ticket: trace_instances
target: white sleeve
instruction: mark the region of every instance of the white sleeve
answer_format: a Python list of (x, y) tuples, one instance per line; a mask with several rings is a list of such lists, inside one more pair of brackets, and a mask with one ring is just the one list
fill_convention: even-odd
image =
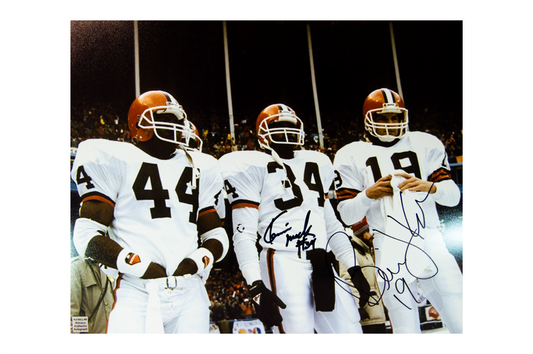
[(338, 174), (338, 184), (336, 189), (338, 201), (337, 209), (342, 220), (347, 225), (352, 225), (360, 221), (366, 214), (371, 205), (372, 200), (366, 196), (365, 185), (365, 176), (357, 171), (353, 163), (351, 156), (346, 148), (343, 148), (335, 155), (334, 166)]
[(437, 190), (432, 196), (436, 203), (445, 206), (451, 207), (455, 206), (459, 203), (460, 199), (460, 192), (459, 188), (453, 180), (444, 180), (439, 182), (435, 183)]
[(345, 230), (344, 229), (344, 227), (340, 221), (338, 220), (330, 200), (328, 197), (325, 201), (324, 208), (324, 215), (326, 226), (326, 231), (328, 235), (332, 235), (336, 232)]
[(111, 156), (106, 150), (106, 146), (97, 140), (87, 140), (79, 145), (78, 149), (71, 173), (71, 177), (76, 183), (79, 194), (82, 198), (86, 196), (96, 194), (104, 196), (109, 200), (114, 202), (118, 194), (120, 180), (120, 163)]
[(234, 250), (242, 273), (248, 284), (250, 285), (255, 281), (261, 279), (258, 251), (256, 245), (257, 238), (258, 220), (259, 213), (258, 209), (252, 208), (237, 208), (232, 211), (233, 229), (234, 230), (233, 239)]
[(356, 256), (348, 235), (346, 234), (342, 225), (336, 218), (333, 208), (328, 200), (327, 200), (324, 208), (328, 238), (328, 245), (326, 251), (332, 250), (339, 262), (347, 269), (357, 265)]
[(220, 216), (223, 205), (218, 205), (225, 200), (223, 200), (222, 189), (223, 191), (223, 182), (220, 170), (217, 161), (209, 155), (202, 160), (203, 165), (199, 165), (200, 171), (200, 184), (199, 207), (199, 211), (215, 208)]
[(233, 243), (234, 249), (240, 269), (246, 281), (250, 285), (255, 281), (261, 279), (258, 251), (256, 245), (259, 220), (259, 212), (258, 208), (261, 197), (262, 178), (260, 168), (256, 167), (254, 159), (261, 158), (262, 154), (256, 154), (251, 151), (243, 152), (239, 152), (230, 153), (222, 156), (219, 162), (228, 200), (232, 207), (231, 212), (233, 231)]
[(450, 171), (450, 167), (447, 154), (444, 146), (440, 140), (433, 136), (429, 136), (429, 141), (428, 145), (430, 146), (427, 158), (427, 163), (429, 167), (429, 171), (432, 171), (428, 179), (430, 181), (435, 181), (435, 186), (437, 187), (437, 191), (432, 196), (435, 201), (436, 202), (441, 205), (451, 207), (456, 206), (460, 200), (460, 191), (457, 185), (451, 178)]
[(354, 198), (341, 201), (339, 201), (337, 208), (341, 218), (346, 225), (352, 225), (358, 222), (363, 219), (366, 215), (370, 207), (373, 200), (367, 197), (366, 190), (364, 190), (356, 195)]
[(223, 188), (215, 197), (215, 208), (218, 214), (220, 219), (223, 220), (226, 218), (226, 199), (227, 199), (225, 190)]

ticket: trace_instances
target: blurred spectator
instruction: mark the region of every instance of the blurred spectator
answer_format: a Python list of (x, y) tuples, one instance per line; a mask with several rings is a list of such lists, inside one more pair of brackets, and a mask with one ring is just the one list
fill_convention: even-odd
[(245, 319), (251, 319), (254, 312), (252, 302), (247, 299), (245, 299), (243, 304), (241, 306), (243, 313), (243, 314), (245, 317)]
[[(381, 296), (380, 289), (377, 280), (375, 268), (375, 255), (373, 241), (374, 236), (370, 232), (366, 217), (363, 220), (353, 225), (347, 230), (351, 238), (358, 264), (362, 267), (362, 271), (370, 286), (373, 294), (368, 302), (363, 308), (359, 308), (361, 318), (360, 322), (364, 333), (386, 333), (386, 319), (385, 310)], [(351, 278), (346, 269), (340, 265), (340, 276), (350, 285), (350, 289), (356, 298), (359, 298), (359, 293), (352, 283)]]
[(213, 269), (207, 281), (206, 287), (211, 303), (211, 320), (214, 321), (242, 319), (255, 317), (255, 310), (252, 305), (250, 306), (248, 289), (244, 286), (244, 279), (238, 267), (235, 265), (228, 269), (220, 270)]
[(98, 264), (90, 259), (78, 256), (71, 259), (71, 317), (83, 317), (82, 321), (88, 325), (88, 333), (105, 333), (108, 316), (112, 308), (114, 301), (113, 289), (112, 282), (100, 268)]
[(216, 300), (215, 300), (213, 304), (210, 309), (211, 309), (211, 320), (217, 322), (226, 319), (226, 315), (225, 308), (221, 303)]

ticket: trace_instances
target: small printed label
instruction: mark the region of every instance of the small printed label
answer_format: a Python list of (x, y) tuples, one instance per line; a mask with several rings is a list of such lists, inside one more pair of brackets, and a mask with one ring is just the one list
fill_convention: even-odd
[(77, 317), (72, 317), (72, 333), (87, 333), (89, 332), (88, 327), (88, 320), (87, 316), (81, 316)]

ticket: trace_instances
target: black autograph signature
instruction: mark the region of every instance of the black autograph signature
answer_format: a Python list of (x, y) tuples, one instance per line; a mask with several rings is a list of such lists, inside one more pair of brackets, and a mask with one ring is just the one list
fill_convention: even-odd
[[(384, 285), (379, 298), (373, 294), (369, 297), (368, 305), (373, 306), (378, 305), (383, 295), (384, 291), (390, 291), (392, 283), (397, 294), (402, 294), (407, 291), (413, 298), (418, 303), (417, 297), (410, 288), (406, 279), (402, 277), (395, 278), (401, 271), (403, 267), (416, 279), (429, 279), (435, 276), (438, 272), (438, 268), (436, 264), (426, 252), (416, 245), (412, 244), (414, 237), (422, 237), (419, 232), (426, 227), (425, 222), (425, 216), (421, 205), (429, 195), (429, 191), (423, 200), (414, 200), (421, 212), (421, 217), (417, 212), (416, 217), (416, 226), (412, 229), (406, 213), (401, 192), (400, 197), (405, 224), (389, 215), (386, 216), (411, 233), (411, 238), (407, 242), (376, 229), (372, 230), (406, 245), (403, 260), (397, 263), (397, 268), (393, 270), (389, 268), (383, 270), (375, 265), (365, 265), (360, 268), (373, 268), (377, 276), (383, 280)], [(413, 274), (409, 270), (408, 254), (409, 250), (415, 248), (422, 252), (435, 267), (435, 272), (426, 277), (420, 277)], [(330, 237), (328, 244), (332, 237), (340, 234), (349, 237), (345, 232), (337, 232)], [(408, 309), (412, 309), (400, 300), (396, 295), (392, 295)], [(336, 281), (347, 283), (342, 279), (336, 277)], [(356, 257), (354, 249), (354, 258)], [(326, 252), (328, 247), (326, 246)]]
[[(423, 238), (420, 234), (421, 229), (425, 229), (426, 225), (425, 220), (425, 215), (421, 205), (429, 197), (429, 191), (423, 200), (414, 200), (422, 214), (415, 213), (416, 219), (416, 225), (411, 225), (407, 216), (404, 204), (403, 193), (399, 193), (403, 215), (405, 224), (389, 215), (386, 216), (411, 233), (411, 237), (407, 242), (379, 230), (375, 229), (372, 230), (406, 245), (403, 260), (397, 263), (397, 268), (393, 270), (389, 268), (383, 270), (376, 266), (376, 274), (384, 281), (384, 288), (380, 291), (390, 291), (391, 284), (394, 282), (394, 286), (397, 294), (402, 294), (408, 291), (415, 301), (418, 302), (417, 298), (413, 293), (404, 277), (400, 277), (394, 280), (395, 275), (399, 274), (402, 269), (402, 267), (406, 269), (408, 273), (416, 279), (429, 279), (437, 275), (438, 271), (438, 267), (429, 255), (422, 249), (412, 243), (413, 239), (417, 237)], [(423, 253), (427, 258), (435, 267), (435, 271), (426, 277), (420, 277), (414, 274), (409, 269), (408, 254), (411, 248), (415, 248)], [(396, 295), (392, 295), (405, 306), (410, 309), (407, 305), (402, 302)]]
[(288, 212), (285, 210), (273, 218), (271, 222), (265, 230), (264, 238), (264, 242), (272, 244), (276, 238), (283, 235), (286, 237), (286, 241), (285, 246), (289, 248), (289, 243), (294, 240), (297, 240), (295, 246), (298, 250), (298, 255), (300, 256), (302, 251), (304, 251), (315, 248), (316, 236), (315, 234), (311, 232), (312, 225), (309, 225), (309, 221), (311, 213), (310, 209), (306, 216), (302, 231), (300, 231), (294, 234), (287, 233), (292, 230), (292, 226), (287, 222), (285, 225), (286, 228), (279, 232), (273, 232), (274, 223), (283, 215)]

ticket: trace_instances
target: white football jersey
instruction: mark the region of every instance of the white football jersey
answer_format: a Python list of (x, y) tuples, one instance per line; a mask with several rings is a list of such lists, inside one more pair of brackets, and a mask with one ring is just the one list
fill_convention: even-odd
[[(357, 194), (373, 184), (382, 177), (402, 171), (415, 176), (425, 181), (438, 182), (451, 179), (450, 168), (447, 155), (444, 146), (435, 136), (420, 132), (409, 132), (393, 146), (383, 146), (361, 141), (353, 142), (341, 148), (336, 154), (334, 162), (335, 169), (338, 173), (337, 190), (337, 196), (340, 204), (346, 199), (354, 198)], [(382, 207), (379, 200), (373, 200), (366, 214), (369, 225), (371, 229), (383, 230), (385, 222)], [(426, 227), (436, 227), (440, 224), (434, 199), (431, 193), (421, 205), (425, 217)]]
[[(338, 220), (325, 222), (324, 207), (329, 189), (333, 182), (335, 175), (332, 164), (328, 157), (319, 151), (295, 151), (295, 158), (282, 160), (285, 170), (269, 154), (258, 151), (243, 151), (233, 152), (222, 156), (219, 161), (228, 199), (233, 209), (241, 207), (257, 208), (259, 212), (258, 230), (261, 247), (297, 252), (299, 253), (317, 248), (326, 249), (327, 236), (343, 228)], [(233, 228), (239, 228), (238, 221), (234, 220)], [(334, 226), (335, 230), (326, 230)]]
[(219, 194), (223, 186), (217, 162), (212, 156), (200, 153), (191, 153), (194, 164), (200, 173), (194, 189), (193, 176), (193, 167), (184, 152), (180, 149), (171, 159), (163, 160), (152, 157), (130, 143), (111, 141), (100, 139), (92, 139), (82, 142), (79, 146), (71, 175), (76, 184), (82, 201), (94, 199), (106, 201), (114, 206), (114, 219), (109, 228), (109, 235), (120, 245), (143, 253), (153, 261), (164, 266), (169, 276), (173, 273), (182, 259), (198, 247), (199, 241), (196, 224), (199, 215), (204, 212), (214, 211)]

